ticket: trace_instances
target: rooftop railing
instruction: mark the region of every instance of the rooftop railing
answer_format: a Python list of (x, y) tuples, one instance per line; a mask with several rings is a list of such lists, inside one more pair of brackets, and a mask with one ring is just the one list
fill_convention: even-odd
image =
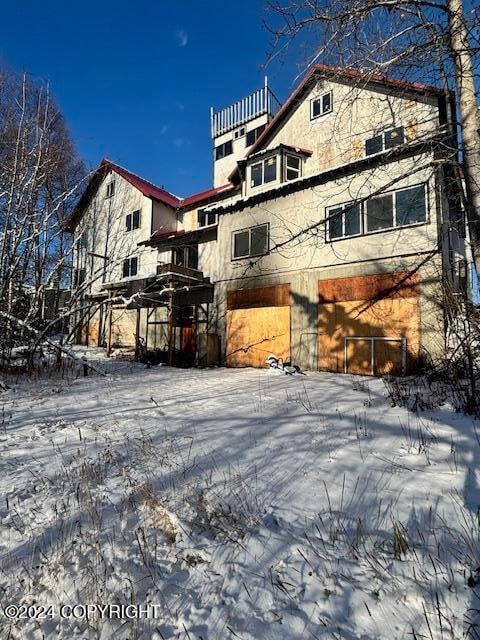
[(281, 104), (269, 87), (265, 77), (265, 86), (242, 99), (225, 108), (218, 110), (211, 108), (211, 130), (212, 138), (217, 137), (244, 124), (252, 119), (264, 114), (272, 116), (279, 110)]

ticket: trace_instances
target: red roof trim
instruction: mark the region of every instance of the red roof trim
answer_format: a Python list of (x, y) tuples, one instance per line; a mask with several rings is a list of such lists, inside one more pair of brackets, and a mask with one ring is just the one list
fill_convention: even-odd
[(180, 205), (181, 199), (162, 188), (159, 187), (139, 176), (120, 166), (106, 159), (102, 161), (99, 169), (105, 169), (114, 171), (143, 193), (145, 196), (153, 198), (170, 206), (176, 208)]
[[(403, 89), (423, 93), (432, 93), (436, 95), (444, 95), (445, 91), (437, 87), (415, 82), (409, 82), (389, 77), (351, 69), (345, 69), (328, 65), (318, 64), (313, 67), (297, 88), (290, 96), (249, 150), (247, 157), (255, 153), (266, 142), (296, 101), (301, 95), (306, 86), (312, 81), (315, 75), (322, 74), (347, 78), (364, 80), (365, 84), (374, 83), (393, 86)], [(229, 178), (234, 176), (235, 169)]]
[(224, 192), (229, 192), (236, 187), (230, 183), (224, 185), (219, 187), (206, 190), (189, 196), (183, 199), (180, 204), (181, 208), (183, 208), (202, 201), (207, 200), (220, 194)]

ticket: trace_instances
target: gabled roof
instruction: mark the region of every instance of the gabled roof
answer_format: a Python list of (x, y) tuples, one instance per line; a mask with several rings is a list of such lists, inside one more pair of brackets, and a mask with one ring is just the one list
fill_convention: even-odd
[(217, 196), (231, 191), (235, 189), (235, 187), (232, 183), (228, 183), (224, 185), (216, 188), (209, 189), (187, 197), (181, 201), (181, 208), (187, 207), (197, 203), (206, 202), (213, 198)]
[(162, 188), (157, 186), (119, 165), (107, 159), (103, 159), (98, 167), (91, 175), (86, 188), (75, 207), (68, 221), (68, 227), (70, 230), (75, 228), (95, 194), (101, 181), (109, 171), (113, 171), (122, 177), (133, 186), (146, 196), (173, 208), (177, 209), (180, 205), (181, 199)]
[[(317, 81), (321, 77), (337, 78), (341, 80), (352, 81), (360, 81), (367, 85), (375, 85), (412, 93), (424, 96), (426, 95), (445, 96), (445, 90), (425, 84), (414, 82), (407, 82), (399, 79), (373, 74), (369, 72), (352, 69), (346, 69), (322, 64), (318, 64), (313, 67), (294, 92), (290, 96), (249, 150), (246, 157), (251, 156), (262, 148), (272, 137), (292, 111), (297, 107), (304, 96)], [(230, 174), (229, 179), (235, 179), (236, 169)]]

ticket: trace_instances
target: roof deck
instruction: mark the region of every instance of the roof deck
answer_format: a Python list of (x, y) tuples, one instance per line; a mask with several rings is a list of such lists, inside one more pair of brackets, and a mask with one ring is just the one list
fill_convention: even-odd
[(211, 108), (211, 134), (213, 139), (229, 131), (234, 129), (259, 116), (265, 114), (272, 116), (282, 107), (280, 102), (268, 86), (266, 77), (264, 86), (242, 99), (225, 108), (218, 110)]

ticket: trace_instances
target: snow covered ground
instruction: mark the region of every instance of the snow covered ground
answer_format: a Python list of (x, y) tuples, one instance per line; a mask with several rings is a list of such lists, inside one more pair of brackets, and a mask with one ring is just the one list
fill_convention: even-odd
[[(476, 629), (480, 557), (479, 424), (447, 407), (417, 414), (390, 405), (382, 381), (318, 373), (293, 376), (273, 375), (265, 370), (182, 370), (105, 360), (98, 351), (87, 353), (110, 374), (67, 381), (48, 378), (17, 385), (0, 395), (0, 639), (184, 639), (188, 640), (333, 638), (339, 640), (480, 638)], [(70, 605), (148, 605), (158, 605), (136, 617), (107, 618), (99, 608), (70, 610)]]

